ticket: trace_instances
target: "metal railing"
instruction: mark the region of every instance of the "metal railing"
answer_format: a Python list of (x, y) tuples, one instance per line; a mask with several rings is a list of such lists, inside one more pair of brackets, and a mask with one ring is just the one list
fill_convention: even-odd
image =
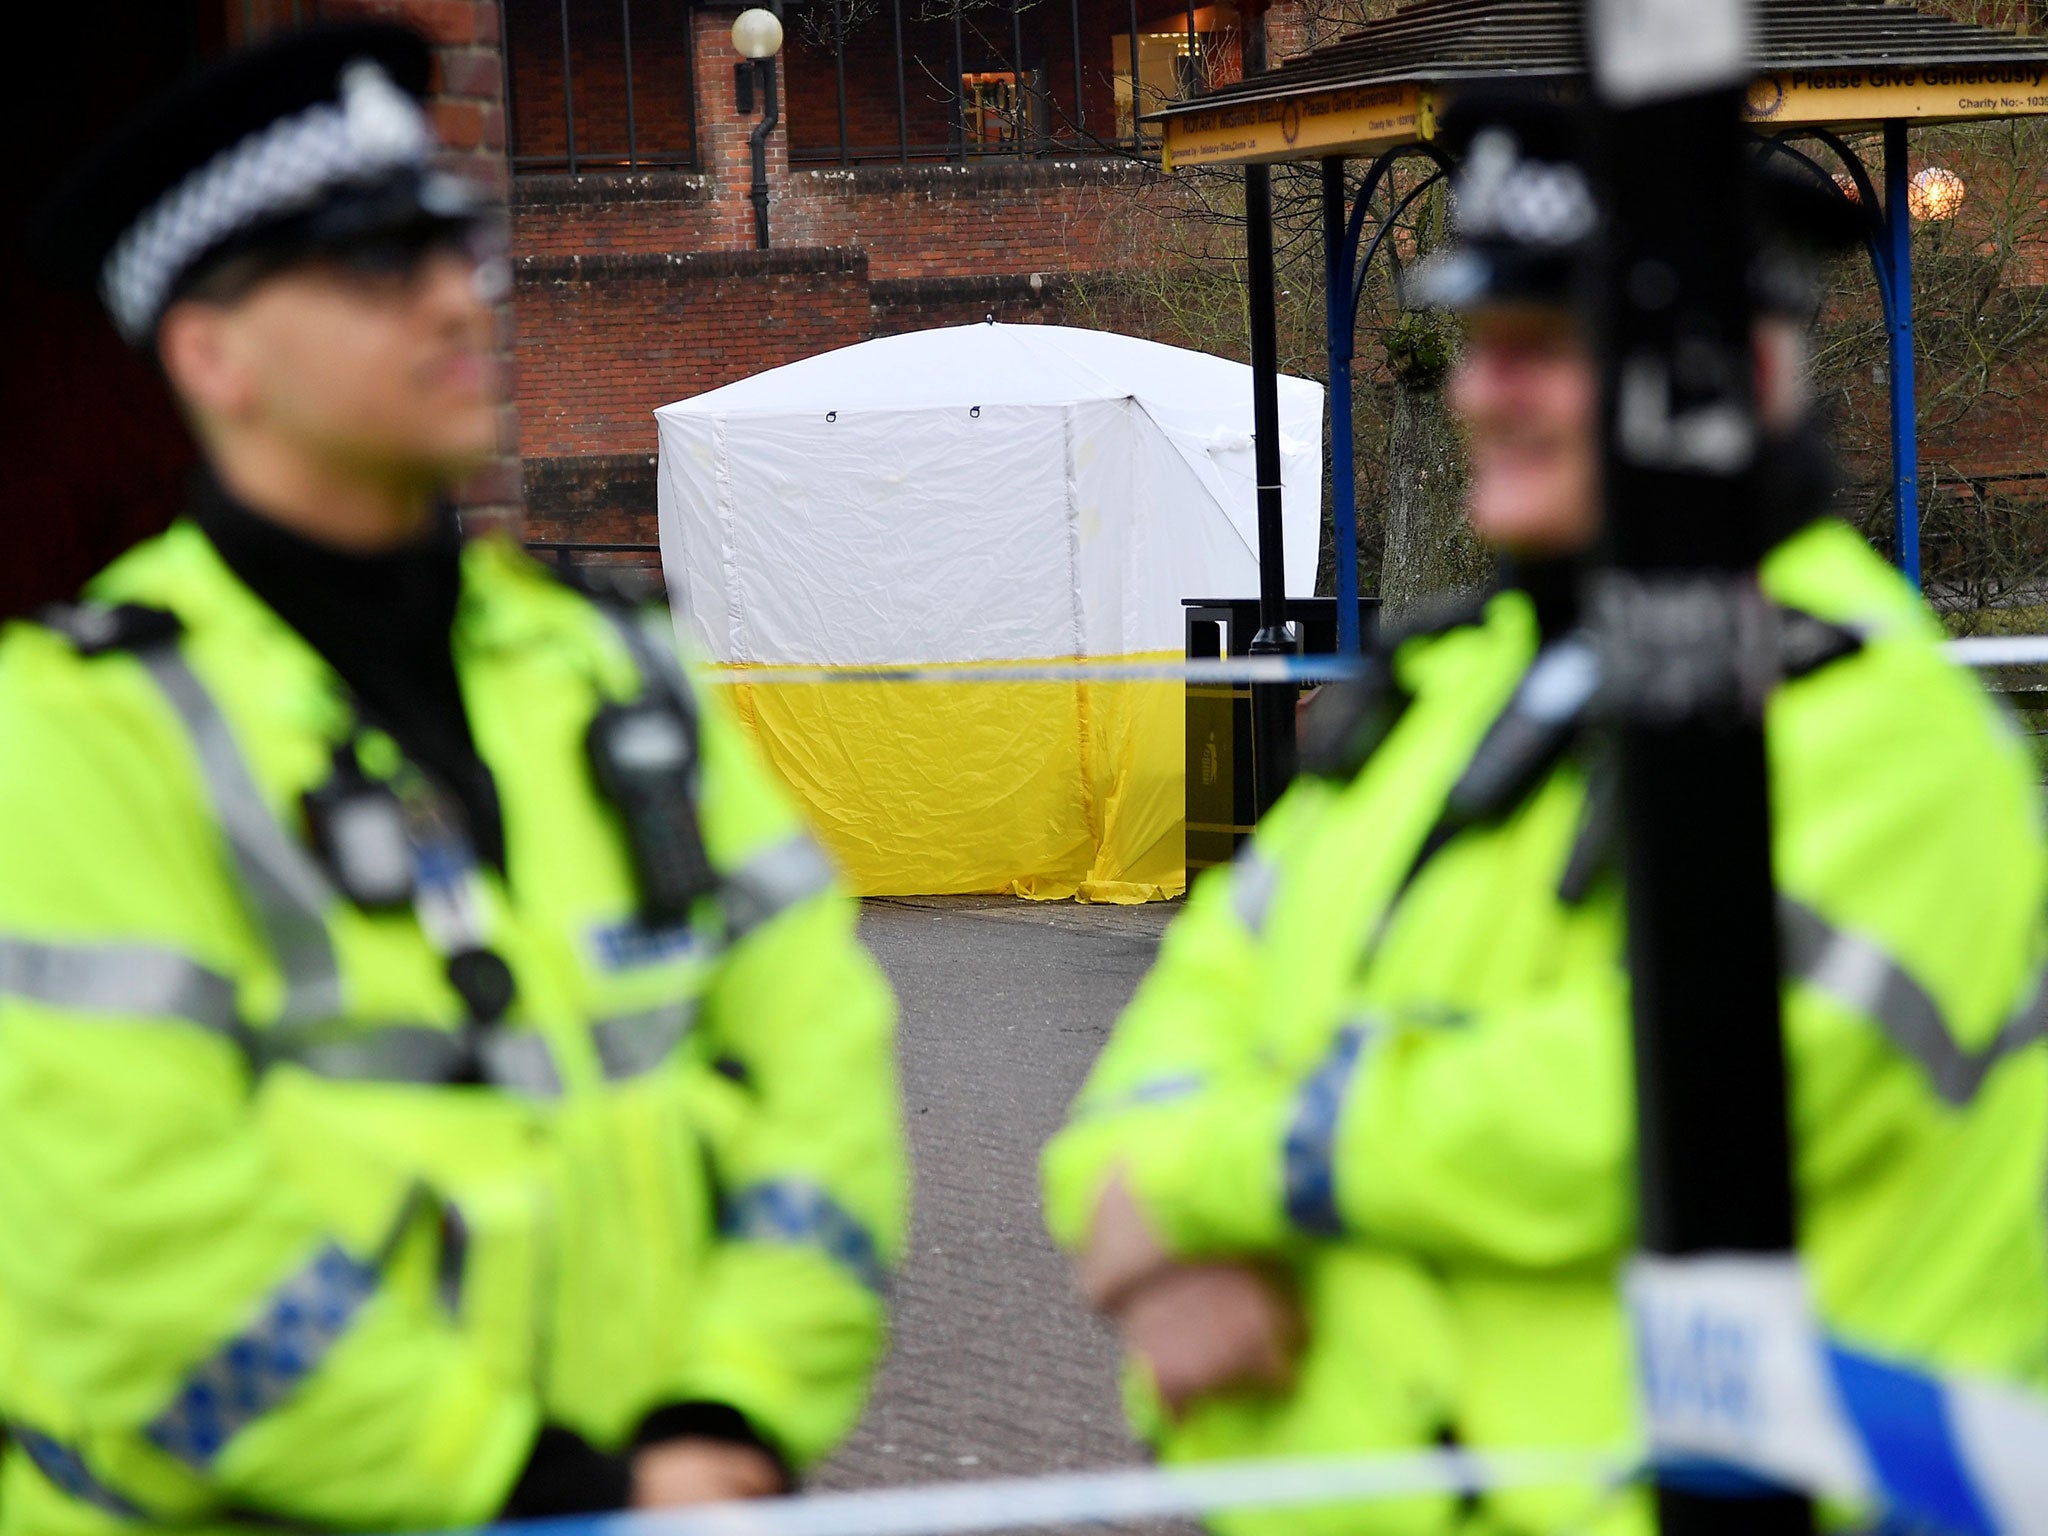
[[(1171, 26), (1142, 24), (1137, 0), (799, 0), (786, 0), (791, 31), (782, 66), (806, 75), (805, 93), (831, 92), (830, 128), (819, 113), (791, 126), (790, 160), (801, 165), (1025, 160), (1058, 155), (1156, 155), (1159, 139), (1138, 121), (1143, 113), (1206, 88), (1231, 50), (1228, 31), (1199, 32), (1196, 4), (1183, 0)], [(682, 0), (641, 1), (642, 36), (636, 36), (635, 0), (498, 0), (505, 59), (505, 93), (515, 175), (698, 169), (699, 103), (691, 5)], [(661, 80), (663, 110), (652, 123), (643, 98), (649, 77)], [(598, 127), (589, 108), (604, 101), (606, 125)], [(649, 22), (667, 27), (663, 37), (645, 36)]]
[[(666, 78), (680, 77), (672, 97), (683, 104), (685, 141), (644, 144), (635, 88), (633, 0), (617, 0), (616, 21), (590, 0), (498, 0), (505, 61), (505, 96), (514, 174), (584, 173), (623, 170), (692, 170), (698, 168), (696, 82), (692, 9), (667, 4), (663, 11), (683, 14), (682, 47), (663, 48), (653, 62)], [(615, 37), (624, 115), (624, 145), (579, 138), (576, 106), (578, 42), (609, 54)], [(541, 100), (528, 100), (516, 89), (522, 60), (541, 44), (533, 26), (547, 11), (558, 39), (558, 89)], [(536, 152), (525, 147), (538, 133), (543, 120), (552, 123), (558, 106), (563, 139), (560, 151)]]
[(591, 541), (552, 539), (529, 539), (524, 541), (524, 548), (530, 553), (564, 570), (580, 563), (576, 557), (587, 555), (614, 556), (660, 556), (660, 545), (652, 542)]
[[(798, 27), (791, 45), (830, 49), (837, 137), (805, 140), (791, 130), (791, 164), (860, 164), (1042, 157), (1060, 154), (1156, 154), (1159, 140), (1137, 120), (1153, 106), (1199, 92), (1215, 71), (1210, 56), (1222, 37), (1197, 31), (1197, 5), (1183, 5), (1184, 39), (1169, 82), (1147, 82), (1138, 0), (1124, 0), (1122, 37), (1129, 55), (1122, 70), (1109, 60), (1087, 63), (1082, 0), (1006, 0), (976, 6), (969, 0), (947, 0), (943, 13), (951, 49), (905, 44), (905, 0), (888, 0), (893, 108), (897, 130), (894, 143), (859, 142), (850, 135), (848, 86), (849, 0), (830, 0), (823, 29)], [(943, 86), (948, 97), (946, 139), (912, 139), (910, 81), (913, 75)], [(1107, 79), (1114, 107), (1109, 121), (1091, 120), (1088, 108), (1091, 74), (1097, 87)], [(992, 108), (969, 85), (978, 76), (994, 76), (1000, 82)], [(1054, 95), (1055, 70), (1071, 88), (1071, 112)], [(1036, 10), (1035, 36), (1026, 47), (1025, 10)], [(1090, 0), (1090, 5), (1114, 6), (1117, 0)], [(1063, 27), (1051, 19), (1063, 10)]]

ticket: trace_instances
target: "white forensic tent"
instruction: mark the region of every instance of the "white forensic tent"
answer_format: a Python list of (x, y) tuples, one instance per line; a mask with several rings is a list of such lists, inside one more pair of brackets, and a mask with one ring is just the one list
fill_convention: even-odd
[[(683, 636), (701, 655), (732, 668), (760, 669), (1180, 656), (1183, 597), (1251, 595), (1258, 587), (1251, 369), (1224, 359), (1117, 334), (1055, 326), (981, 324), (896, 335), (824, 354), (658, 409), (661, 556)], [(1175, 683), (892, 683), (736, 685), (737, 709), (861, 894), (994, 892), (1139, 901), (1182, 889), (1183, 696)], [(1323, 387), (1283, 376), (1280, 387), (1287, 591), (1312, 591), (1320, 521)]]

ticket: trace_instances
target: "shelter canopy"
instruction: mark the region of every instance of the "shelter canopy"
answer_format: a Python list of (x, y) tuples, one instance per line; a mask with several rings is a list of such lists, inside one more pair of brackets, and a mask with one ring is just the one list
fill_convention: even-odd
[[(1295, 61), (1150, 115), (1163, 125), (1165, 163), (1171, 167), (1373, 155), (1434, 136), (1435, 120), (1461, 86), (1481, 81), (1552, 81), (1569, 90), (1585, 76), (1578, 0), (1422, 0)], [(1882, 0), (1758, 0), (1755, 13), (1758, 72), (1749, 92), (1748, 114), (1759, 129), (1810, 126), (1852, 127), (1892, 120), (1939, 122), (2048, 113), (2048, 47), (2041, 40), (1954, 21)]]

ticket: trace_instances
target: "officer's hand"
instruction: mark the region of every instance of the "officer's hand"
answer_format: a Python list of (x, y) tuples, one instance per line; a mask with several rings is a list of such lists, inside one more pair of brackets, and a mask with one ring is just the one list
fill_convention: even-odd
[(772, 1457), (758, 1446), (709, 1438), (680, 1438), (645, 1446), (634, 1455), (632, 1465), (632, 1505), (637, 1508), (656, 1508), (771, 1496), (784, 1492), (782, 1472)]
[(1095, 1212), (1088, 1246), (1076, 1265), (1077, 1279), (1088, 1302), (1099, 1311), (1114, 1312), (1126, 1295), (1171, 1264), (1171, 1258), (1152, 1234), (1130, 1189), (1122, 1169), (1113, 1173)]
[(1244, 1264), (1170, 1265), (1130, 1293), (1114, 1313), (1128, 1351), (1145, 1362), (1167, 1413), (1178, 1420), (1195, 1399), (1227, 1390), (1283, 1392), (1290, 1387), (1301, 1331), (1296, 1307), (1272, 1279)]

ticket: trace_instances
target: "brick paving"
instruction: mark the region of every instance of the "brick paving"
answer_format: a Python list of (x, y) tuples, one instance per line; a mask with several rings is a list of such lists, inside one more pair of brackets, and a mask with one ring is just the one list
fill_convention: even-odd
[[(1108, 908), (976, 898), (870, 900), (862, 931), (897, 988), (902, 1010), (900, 1041), (906, 1107), (918, 1180), (912, 1253), (895, 1291), (896, 1343), (861, 1429), (814, 1482), (820, 1488), (869, 1487), (1129, 1465), (1142, 1459), (1123, 1428), (1115, 1387), (1117, 1353), (1112, 1332), (1082, 1311), (1062, 1259), (1044, 1235), (1037, 1192), (1037, 1151), (1060, 1122), (1115, 1017), (1151, 961), (1172, 907)], [(1155, 1523), (1143, 1528), (1163, 1535), (1193, 1528)]]

